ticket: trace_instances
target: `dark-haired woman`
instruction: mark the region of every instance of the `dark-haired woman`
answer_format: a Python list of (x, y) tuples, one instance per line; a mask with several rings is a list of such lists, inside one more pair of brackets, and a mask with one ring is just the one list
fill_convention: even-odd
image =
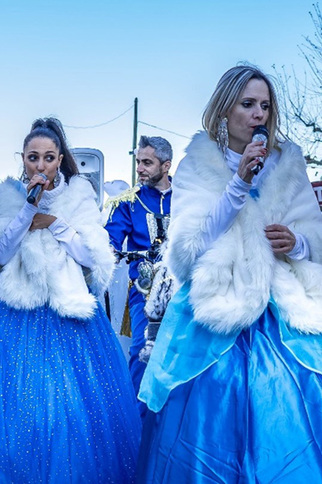
[[(252, 484), (322, 482), (322, 217), (306, 172), (305, 162), (299, 147), (281, 137), (278, 128), (279, 121), (277, 101), (271, 80), (256, 67), (241, 65), (228, 70), (221, 78), (204, 113), (204, 131), (195, 135), (174, 177), (167, 264), (183, 285), (170, 302), (141, 385), (140, 397), (150, 408), (144, 424), (141, 458), (139, 462), (139, 482), (156, 484), (191, 483)], [(266, 149), (261, 140), (253, 140), (253, 131), (259, 125), (265, 125), (270, 134)], [(264, 166), (258, 174), (254, 170), (264, 158)]]
[[(133, 483), (140, 430), (140, 423), (127, 367), (115, 336), (96, 297), (106, 286), (113, 270), (114, 261), (106, 232), (102, 227), (93, 189), (88, 181), (78, 176), (77, 166), (67, 145), (64, 132), (58, 120), (51, 118), (35, 122), (23, 145), (23, 180), (6, 179), (0, 186), (0, 353), (1, 357), (0, 376), (1, 395), (0, 406), (0, 481), (18, 483), (103, 483)], [(27, 194), (37, 185), (42, 185), (40, 195), (33, 204), (26, 202)]]

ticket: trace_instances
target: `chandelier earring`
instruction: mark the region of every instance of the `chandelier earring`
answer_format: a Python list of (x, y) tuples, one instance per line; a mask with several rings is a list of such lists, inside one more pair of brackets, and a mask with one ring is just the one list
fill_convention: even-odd
[(27, 174), (26, 170), (25, 165), (23, 165), (23, 169), (22, 173), (20, 177), (20, 179), (24, 184), (28, 184), (30, 181), (30, 180)]
[(55, 189), (60, 183), (61, 179), (61, 175), (60, 168), (57, 168), (56, 174), (53, 181), (54, 187)]
[(218, 130), (216, 139), (219, 146), (224, 155), (225, 155), (226, 149), (228, 148), (229, 142), (228, 125), (228, 121), (227, 117), (225, 117), (221, 119), (221, 120), (218, 127)]

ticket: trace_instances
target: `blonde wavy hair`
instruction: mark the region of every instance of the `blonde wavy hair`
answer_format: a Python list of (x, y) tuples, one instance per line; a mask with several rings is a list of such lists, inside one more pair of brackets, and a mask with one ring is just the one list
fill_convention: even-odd
[(280, 119), (277, 97), (273, 83), (268, 76), (264, 74), (261, 70), (254, 66), (246, 65), (239, 65), (228, 70), (220, 79), (213, 94), (208, 103), (202, 117), (202, 125), (212, 140), (217, 141), (218, 128), (221, 121), (226, 116), (237, 101), (248, 83), (252, 79), (263, 80), (267, 85), (270, 96), (270, 101), (269, 116), (266, 125), (270, 134), (267, 147), (269, 151), (278, 144), (277, 135), (279, 133)]

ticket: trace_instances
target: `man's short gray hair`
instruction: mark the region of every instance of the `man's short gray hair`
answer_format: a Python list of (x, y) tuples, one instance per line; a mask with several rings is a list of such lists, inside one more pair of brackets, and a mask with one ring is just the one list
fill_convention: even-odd
[(155, 149), (155, 155), (159, 160), (162, 164), (167, 161), (172, 161), (173, 153), (171, 145), (167, 140), (161, 137), (155, 137), (141, 136), (139, 143), (139, 148), (143, 149), (149, 146)]

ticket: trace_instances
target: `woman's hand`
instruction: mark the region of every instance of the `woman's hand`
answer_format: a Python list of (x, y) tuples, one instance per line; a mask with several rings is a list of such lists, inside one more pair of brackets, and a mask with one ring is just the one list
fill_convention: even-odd
[(277, 254), (286, 254), (290, 252), (294, 247), (296, 242), (296, 238), (294, 234), (290, 231), (288, 227), (283, 225), (277, 224), (273, 224), (266, 227), (265, 232), (267, 238), (270, 242), (274, 253)]
[(42, 185), (42, 189), (37, 199), (33, 205), (38, 206), (38, 203), (41, 198), (43, 191), (47, 189), (49, 185), (50, 181), (48, 179), (44, 179), (41, 175), (37, 174), (31, 178), (31, 179), (27, 187), (27, 190), (28, 194), (30, 193), (31, 189), (35, 187), (37, 185)]
[(255, 174), (250, 170), (254, 167), (258, 164), (258, 157), (265, 157), (267, 150), (263, 145), (263, 141), (257, 141), (251, 143), (247, 145), (240, 161), (237, 173), (241, 179), (247, 183), (251, 183), (252, 179)]
[(39, 229), (47, 228), (56, 220), (55, 216), (45, 214), (37, 213), (34, 217), (31, 225), (29, 229), (31, 231), (33, 231)]

